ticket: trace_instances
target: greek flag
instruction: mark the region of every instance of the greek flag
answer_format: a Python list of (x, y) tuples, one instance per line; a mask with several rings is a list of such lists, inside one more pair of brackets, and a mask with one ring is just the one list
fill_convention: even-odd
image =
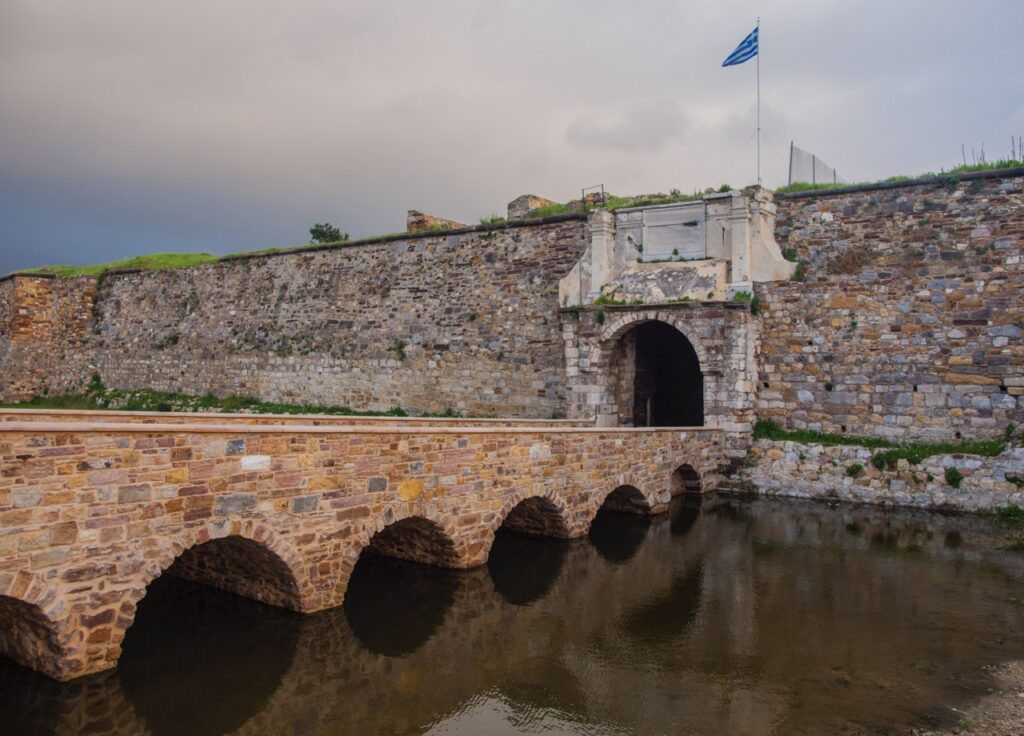
[(753, 58), (758, 54), (758, 28), (756, 27), (729, 55), (721, 65), (724, 67), (741, 64)]

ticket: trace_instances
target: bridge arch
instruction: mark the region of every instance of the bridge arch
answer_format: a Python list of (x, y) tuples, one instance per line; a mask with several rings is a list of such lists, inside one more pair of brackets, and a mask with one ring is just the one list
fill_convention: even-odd
[(610, 491), (602, 500), (593, 516), (588, 532), (589, 540), (601, 557), (615, 564), (624, 563), (633, 557), (645, 540), (651, 524), (650, 516), (656, 509), (660, 509), (664, 504), (655, 505), (652, 500), (635, 486), (623, 484)]
[(261, 522), (212, 522), (203, 526), (187, 529), (177, 536), (160, 542), (159, 551), (146, 564), (138, 578), (139, 584), (130, 590), (121, 603), (111, 628), (110, 643), (116, 648), (112, 654), (116, 658), (120, 653), (120, 644), (134, 621), (137, 610), (151, 583), (163, 574), (170, 574), (268, 604), (301, 612), (316, 609), (316, 597), (307, 568), (298, 552), (279, 535)]
[(536, 494), (518, 493), (505, 502), (490, 527), (492, 535), (503, 529), (527, 535), (566, 538), (577, 536), (579, 532), (572, 528), (569, 511), (564, 502), (555, 494), (550, 491)]
[(415, 509), (388, 506), (383, 513), (363, 531), (341, 562), (339, 574), (332, 598), (334, 606), (342, 602), (353, 572), (364, 552), (370, 552), (382, 556), (439, 567), (460, 569), (473, 566), (476, 562), (469, 552), (469, 546), (450, 519), (436, 520), (431, 514), (417, 513)]
[(650, 515), (659, 504), (655, 503), (634, 485), (622, 484), (607, 493), (600, 502), (597, 511), (607, 511), (637, 515)]
[(673, 498), (684, 494), (698, 494), (703, 492), (703, 480), (699, 472), (691, 464), (685, 463), (677, 467), (673, 472), (670, 479), (670, 492)]
[(67, 659), (69, 651), (66, 615), (58, 619), (55, 614), (64, 612), (65, 606), (56, 599), (54, 592), (36, 580), (19, 594), (0, 594), (0, 656), (6, 657), (21, 665), (41, 672), (54, 679), (62, 680), (74, 675), (69, 670)]

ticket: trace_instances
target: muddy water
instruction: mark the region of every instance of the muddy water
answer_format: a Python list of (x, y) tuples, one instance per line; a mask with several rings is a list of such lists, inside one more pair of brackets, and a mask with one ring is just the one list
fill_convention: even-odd
[(991, 686), (987, 665), (1024, 658), (1024, 554), (996, 548), (1012, 531), (978, 518), (784, 501), (717, 498), (700, 505), (676, 502), (670, 514), (653, 521), (617, 515), (600, 516), (589, 539), (562, 543), (501, 534), (486, 569), (455, 573), (370, 556), (359, 563), (344, 608), (305, 618), (167, 577), (154, 583), (127, 638), (119, 670), (60, 686), (13, 665), (0, 664), (0, 732), (9, 733), (221, 734), (231, 732), (285, 736), (305, 734), (848, 734), (907, 733), (912, 726), (956, 724), (958, 712)]

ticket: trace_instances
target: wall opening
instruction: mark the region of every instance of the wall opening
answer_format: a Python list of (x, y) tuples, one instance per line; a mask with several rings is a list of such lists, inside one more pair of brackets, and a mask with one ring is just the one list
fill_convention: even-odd
[(526, 535), (562, 538), (569, 538), (569, 533), (564, 520), (560, 512), (553, 502), (546, 498), (540, 497), (531, 497), (519, 503), (507, 514), (499, 531), (507, 531)]
[(212, 540), (185, 550), (164, 573), (271, 605), (301, 611), (301, 599), (297, 582), (289, 566), (275, 553), (263, 544), (243, 537), (231, 536)]
[(677, 468), (672, 474), (670, 486), (671, 495), (674, 497), (686, 494), (698, 494), (702, 493), (702, 489), (700, 476), (691, 465), (685, 464)]
[(654, 320), (638, 324), (622, 336), (612, 352), (612, 379), (618, 410), (619, 424), (629, 426), (704, 426), (703, 376), (696, 351), (686, 336), (670, 324)]
[(9, 596), (0, 596), (0, 656), (6, 657), (21, 665), (54, 677), (59, 675), (58, 663), (61, 656), (61, 650), (52, 624), (37, 606)]

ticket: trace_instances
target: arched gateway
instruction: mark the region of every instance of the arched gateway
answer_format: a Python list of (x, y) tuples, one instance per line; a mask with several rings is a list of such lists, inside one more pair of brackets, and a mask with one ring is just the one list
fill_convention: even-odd
[(682, 332), (672, 325), (658, 320), (637, 323), (619, 337), (612, 347), (610, 378), (618, 414), (618, 424), (624, 426), (702, 426), (704, 422), (704, 382), (699, 358), (692, 344)]
[(743, 457), (753, 425), (754, 392), (757, 384), (756, 353), (756, 325), (751, 322), (748, 305), (742, 303), (684, 301), (652, 305), (611, 305), (591, 304), (561, 309), (571, 419), (595, 418), (599, 427), (716, 427), (726, 431), (726, 456)]

